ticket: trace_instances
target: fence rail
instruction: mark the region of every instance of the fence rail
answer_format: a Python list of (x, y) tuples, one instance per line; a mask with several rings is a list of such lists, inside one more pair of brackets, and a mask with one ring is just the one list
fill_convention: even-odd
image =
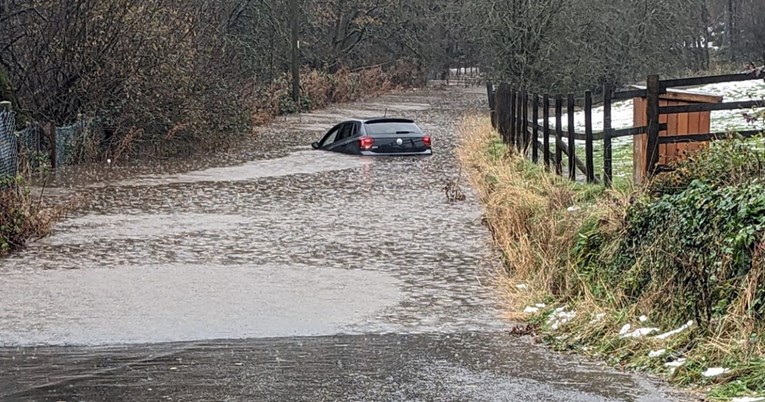
[[(669, 130), (669, 125), (661, 117), (675, 114), (748, 109), (765, 107), (765, 100), (718, 103), (699, 103), (674, 106), (661, 106), (660, 98), (672, 88), (741, 81), (765, 79), (765, 66), (744, 73), (702, 77), (662, 80), (656, 75), (648, 76), (646, 88), (617, 90), (610, 84), (604, 84), (601, 98), (595, 99), (590, 91), (585, 92), (583, 98), (577, 98), (574, 94), (540, 95), (502, 83), (497, 86), (487, 81), (487, 91), (492, 123), (504, 142), (530, 158), (535, 163), (540, 163), (540, 155), (545, 168), (576, 181), (579, 171), (587, 182), (596, 183), (602, 180), (609, 187), (613, 181), (613, 139), (640, 136), (646, 136), (645, 160), (646, 174), (653, 174), (657, 172), (660, 145), (707, 141), (727, 137), (730, 133), (690, 133), (683, 135), (659, 135)], [(646, 99), (646, 125), (616, 129), (612, 127), (614, 102), (637, 98)], [(593, 131), (593, 106), (596, 101), (603, 103), (603, 131)], [(602, 143), (603, 157), (602, 174), (596, 174), (594, 151), (596, 142)], [(575, 131), (575, 113), (579, 107), (584, 115), (584, 133)], [(577, 154), (576, 141), (584, 141), (584, 161)], [(737, 133), (745, 138), (759, 134), (760, 130), (750, 130)], [(565, 109), (567, 124), (564, 131), (563, 119)], [(564, 161), (568, 167), (567, 172), (562, 171)], [(551, 127), (552, 119), (555, 125)]]

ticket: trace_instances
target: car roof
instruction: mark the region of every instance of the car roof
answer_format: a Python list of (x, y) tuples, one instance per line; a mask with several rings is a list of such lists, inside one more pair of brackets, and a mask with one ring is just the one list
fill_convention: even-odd
[(348, 122), (359, 122), (363, 124), (386, 123), (415, 123), (414, 120), (404, 118), (386, 117), (375, 117), (377, 118), (372, 118), (360, 119), (362, 118), (352, 119), (348, 120)]

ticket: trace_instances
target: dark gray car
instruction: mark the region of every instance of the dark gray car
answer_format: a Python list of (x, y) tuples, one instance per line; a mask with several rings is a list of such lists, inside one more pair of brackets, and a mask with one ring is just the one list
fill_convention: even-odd
[(315, 149), (359, 155), (394, 155), (398, 156), (417, 155), (432, 155), (431, 139), (413, 120), (398, 118), (378, 118), (365, 120), (348, 120), (337, 125), (327, 132), (321, 141), (311, 144)]

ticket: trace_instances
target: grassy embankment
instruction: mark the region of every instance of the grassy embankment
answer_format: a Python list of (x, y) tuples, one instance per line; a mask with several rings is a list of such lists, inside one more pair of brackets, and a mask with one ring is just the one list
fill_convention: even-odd
[(516, 317), (532, 324), (548, 345), (560, 350), (571, 350), (600, 357), (617, 366), (664, 375), (675, 385), (697, 387), (714, 399), (725, 400), (737, 396), (765, 396), (765, 180), (765, 153), (739, 140), (722, 141), (641, 189), (626, 185), (609, 191), (599, 186), (572, 183), (545, 172), (542, 168), (509, 153), (485, 118), (471, 117), (463, 121), (460, 157), (480, 195), (487, 221), (504, 256), (509, 303)]

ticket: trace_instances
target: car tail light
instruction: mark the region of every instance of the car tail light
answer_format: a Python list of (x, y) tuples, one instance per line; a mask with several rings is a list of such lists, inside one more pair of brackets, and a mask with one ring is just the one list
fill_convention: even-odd
[(431, 137), (426, 135), (426, 136), (423, 137), (422, 140), (425, 145), (425, 146), (430, 147), (431, 145)]
[(374, 138), (365, 136), (366, 137), (361, 137), (359, 140), (359, 145), (361, 149), (362, 150), (366, 151), (371, 150), (371, 149), (374, 144)]

